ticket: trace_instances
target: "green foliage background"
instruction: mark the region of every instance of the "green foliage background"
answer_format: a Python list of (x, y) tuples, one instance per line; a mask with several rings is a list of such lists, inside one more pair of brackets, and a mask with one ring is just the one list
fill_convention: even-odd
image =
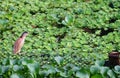
[[(42, 65), (46, 63), (51, 63), (52, 65), (52, 58), (57, 55), (63, 56), (65, 61), (64, 63), (72, 63), (76, 65), (84, 66), (85, 65), (89, 65), (93, 64), (95, 60), (101, 59), (105, 59), (107, 58), (107, 54), (112, 51), (115, 50), (119, 51), (120, 49), (120, 35), (119, 31), (120, 23), (120, 1), (118, 0), (3, 0), (5, 1), (0, 0), (0, 56), (1, 54), (0, 60), (2, 60), (7, 57), (12, 58), (16, 58), (27, 57), (32, 58), (38, 61)], [(21, 52), (25, 54), (20, 56), (14, 55), (13, 56), (12, 49), (13, 45), (15, 41), (21, 34), (21, 33), (28, 30), (29, 34), (26, 39), (24, 47), (23, 47)], [(101, 36), (100, 34), (102, 33), (102, 29), (106, 30), (106, 31), (111, 29), (113, 31), (111, 32), (110, 32), (106, 35)], [(94, 33), (84, 32), (84, 28), (94, 29), (95, 31)]]
[[(37, 78), (42, 77), (40, 78), (48, 77), (52, 78), (59, 77), (66, 77), (71, 78), (69, 77), (90, 78), (88, 77), (95, 78), (104, 78), (108, 77), (113, 78), (119, 77), (119, 71), (120, 67), (116, 66), (112, 71), (107, 67), (103, 66), (104, 62), (97, 62), (93, 66), (95, 60), (104, 60), (108, 58), (108, 53), (114, 51), (120, 51), (120, 4), (120, 0), (0, 0), (0, 65), (0, 77), (5, 78), (9, 77), (14, 78), (26, 78), (30, 76), (29, 78)], [(24, 31), (28, 31), (30, 33), (27, 37), (24, 45), (21, 51), (22, 55), (14, 55), (12, 51), (13, 45), (15, 41)], [(32, 58), (34, 60), (27, 60)]]

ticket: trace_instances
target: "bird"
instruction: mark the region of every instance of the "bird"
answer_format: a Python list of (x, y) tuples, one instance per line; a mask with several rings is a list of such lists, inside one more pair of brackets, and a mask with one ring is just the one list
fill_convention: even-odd
[(28, 32), (24, 31), (26, 32), (23, 32), (21, 36), (15, 41), (13, 48), (13, 53), (15, 54), (19, 54), (21, 50), (22, 46), (23, 47), (25, 40), (25, 39), (28, 34)]

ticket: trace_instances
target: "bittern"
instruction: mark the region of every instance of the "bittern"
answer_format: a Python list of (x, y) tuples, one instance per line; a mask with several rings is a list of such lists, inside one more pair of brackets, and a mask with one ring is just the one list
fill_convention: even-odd
[(28, 34), (28, 32), (23, 32), (22, 34), (16, 41), (13, 48), (13, 51), (15, 54), (20, 53), (22, 47), (23, 47), (25, 40), (25, 39)]

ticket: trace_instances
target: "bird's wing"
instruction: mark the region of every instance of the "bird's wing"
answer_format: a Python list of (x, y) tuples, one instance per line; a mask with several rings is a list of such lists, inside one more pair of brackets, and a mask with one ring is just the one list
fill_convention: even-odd
[(21, 38), (17, 39), (17, 40), (14, 45), (13, 50), (14, 54), (15, 53), (19, 52), (23, 45), (23, 41), (24, 42), (22, 38)]

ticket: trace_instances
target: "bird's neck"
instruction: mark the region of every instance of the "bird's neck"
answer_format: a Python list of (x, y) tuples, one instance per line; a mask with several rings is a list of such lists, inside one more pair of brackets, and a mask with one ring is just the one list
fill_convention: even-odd
[(27, 37), (23, 35), (22, 35), (19, 37), (25, 39)]

